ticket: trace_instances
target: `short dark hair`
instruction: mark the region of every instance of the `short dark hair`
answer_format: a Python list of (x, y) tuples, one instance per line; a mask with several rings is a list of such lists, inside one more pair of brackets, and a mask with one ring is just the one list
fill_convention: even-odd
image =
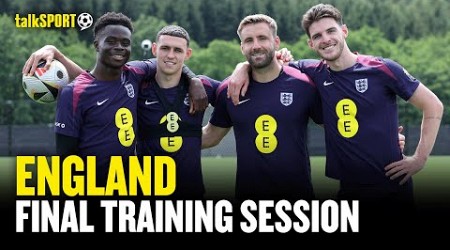
[(312, 23), (318, 21), (323, 18), (333, 18), (339, 25), (343, 25), (342, 15), (339, 10), (335, 7), (329, 4), (317, 4), (309, 9), (303, 16), (302, 21), (302, 27), (308, 36), (310, 38), (310, 34), (309, 29)]
[(131, 32), (132, 33), (134, 31), (131, 19), (127, 16), (121, 13), (111, 12), (107, 12), (98, 19), (94, 25), (94, 31), (93, 29), (94, 34), (94, 38), (99, 34), (101, 30), (103, 30), (106, 26), (111, 25), (121, 25), (128, 28)]
[(188, 32), (183, 28), (181, 26), (175, 25), (169, 25), (164, 27), (157, 33), (156, 37), (156, 41), (157, 43), (160, 37), (160, 36), (165, 35), (172, 36), (176, 37), (183, 38), (187, 41), (187, 46), (189, 46), (190, 41), (190, 37)]

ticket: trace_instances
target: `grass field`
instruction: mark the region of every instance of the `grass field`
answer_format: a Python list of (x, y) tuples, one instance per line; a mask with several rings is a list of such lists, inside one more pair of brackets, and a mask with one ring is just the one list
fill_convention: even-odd
[[(416, 199), (419, 203), (435, 202), (434, 198), (439, 197), (448, 201), (450, 200), (450, 156), (432, 156), (429, 159), (425, 168), (414, 176), (414, 184)], [(234, 185), (235, 163), (235, 158), (230, 157), (228, 158), (203, 158), (203, 166), (206, 189), (208, 194), (232, 195)], [(324, 169), (325, 161), (325, 157), (311, 157), (311, 166), (313, 183), (317, 197), (322, 198), (333, 197), (338, 188), (338, 181), (325, 177)]]
[[(431, 156), (423, 170), (414, 176), (416, 200), (420, 203), (424, 203), (431, 202), (430, 197), (441, 197), (439, 199), (450, 200), (450, 156)], [(202, 157), (204, 178), (207, 192), (207, 196), (211, 196), (228, 198), (232, 198), (234, 192), (235, 166), (235, 158), (231, 157), (216, 158), (210, 157)], [(320, 198), (334, 197), (333, 196), (338, 187), (338, 182), (324, 176), (324, 167), (325, 157), (311, 157), (313, 183), (317, 196)], [(0, 196), (15, 190), (14, 182), (15, 174), (15, 157), (2, 157), (0, 160)]]

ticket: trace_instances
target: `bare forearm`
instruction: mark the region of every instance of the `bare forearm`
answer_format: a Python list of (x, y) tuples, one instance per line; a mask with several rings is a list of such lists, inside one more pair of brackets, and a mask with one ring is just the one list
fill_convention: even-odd
[(421, 160), (424, 164), (431, 152), (435, 143), (437, 136), (443, 113), (443, 104), (436, 95), (422, 84), (420, 84), (415, 92), (411, 98), (410, 98), (409, 102), (422, 111), (423, 117), (421, 127), (421, 132), (420, 139), (415, 152), (414, 157)]
[(421, 135), (414, 155), (418, 158), (425, 162), (428, 158), (431, 153), (435, 143), (441, 122), (442, 116), (442, 109), (437, 109), (432, 112), (424, 113), (424, 114), (421, 126)]
[(82, 73), (83, 73), (84, 70), (78, 65), (69, 58), (67, 57), (58, 50), (56, 50), (55, 53), (55, 59), (56, 59), (62, 63), (66, 68), (69, 74), (70, 81), (71, 80), (72, 80)]
[(209, 123), (203, 127), (202, 132), (202, 149), (213, 147), (219, 144), (220, 142), (230, 129), (231, 128), (220, 128), (213, 125)]
[(203, 149), (213, 147), (217, 145), (220, 141), (214, 140), (214, 139), (209, 131), (210, 131), (210, 127), (207, 125), (202, 128), (202, 144), (201, 148)]

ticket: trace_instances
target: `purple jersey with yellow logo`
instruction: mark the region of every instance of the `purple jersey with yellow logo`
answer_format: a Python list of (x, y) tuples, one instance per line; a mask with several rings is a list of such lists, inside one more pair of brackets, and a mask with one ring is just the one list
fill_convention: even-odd
[(127, 64), (123, 67), (121, 79), (114, 81), (97, 81), (94, 76), (87, 72), (81, 74), (71, 83), (62, 90), (58, 97), (55, 126), (55, 132), (60, 134), (77, 138), (79, 142), (78, 147), (79, 151), (78, 155), (82, 157), (91, 156), (96, 156), (97, 162), (97, 174), (103, 176), (107, 173), (111, 156), (123, 156), (124, 166), (128, 165), (128, 156), (135, 155), (135, 143), (137, 124), (137, 104), (138, 84), (148, 75), (154, 75), (157, 66), (152, 62), (135, 61)]
[[(138, 124), (137, 153), (140, 156), (169, 156), (175, 160), (176, 166), (176, 188), (175, 193), (170, 197), (185, 198), (202, 198), (205, 190), (203, 180), (201, 164), (201, 132), (204, 112), (197, 112), (193, 115), (189, 114), (190, 105), (188, 91), (188, 79), (182, 78), (178, 86), (165, 89), (159, 88), (154, 80), (146, 82), (141, 86), (138, 102)], [(215, 92), (220, 82), (204, 76), (200, 76), (209, 99), (209, 103), (214, 104), (215, 100)]]
[(315, 86), (307, 76), (289, 67), (284, 67), (279, 76), (273, 81), (266, 83), (261, 83), (251, 80), (246, 96), (241, 98), (239, 105), (235, 106), (226, 96), (228, 83), (226, 80), (219, 88), (218, 99), (210, 121), (214, 126), (226, 128), (233, 127), (236, 142), (237, 162), (236, 185), (236, 199), (301, 199), (310, 199), (314, 197), (311, 180), (309, 154), (307, 147), (307, 127), (310, 117), (317, 123), (322, 124), (320, 99)]
[(414, 78), (401, 66), (392, 60), (364, 55), (358, 55), (356, 64), (349, 68), (338, 72), (332, 71), (324, 61), (314, 60), (301, 60), (292, 64), (311, 77), (316, 84), (322, 98), (326, 143), (326, 175), (348, 183), (373, 184), (379, 184), (388, 183), (397, 186), (400, 179), (391, 182), (385, 175), (384, 167), (391, 163), (402, 159), (402, 155), (398, 141), (398, 128), (397, 95), (406, 100), (410, 99), (420, 82)]

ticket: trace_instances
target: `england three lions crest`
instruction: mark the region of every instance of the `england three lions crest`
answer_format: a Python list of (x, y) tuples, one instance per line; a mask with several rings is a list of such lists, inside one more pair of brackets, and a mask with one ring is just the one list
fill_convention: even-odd
[(366, 77), (365, 79), (361, 79), (355, 80), (355, 86), (357, 91), (361, 93), (364, 93), (368, 88), (368, 80)]
[(124, 86), (126, 90), (128, 95), (130, 98), (134, 98), (135, 94), (135, 92), (132, 84), (130, 83), (126, 83)]
[(280, 95), (280, 100), (281, 104), (285, 105), (283, 106), (288, 106), (292, 104), (293, 100), (293, 93), (291, 93), (281, 92)]

